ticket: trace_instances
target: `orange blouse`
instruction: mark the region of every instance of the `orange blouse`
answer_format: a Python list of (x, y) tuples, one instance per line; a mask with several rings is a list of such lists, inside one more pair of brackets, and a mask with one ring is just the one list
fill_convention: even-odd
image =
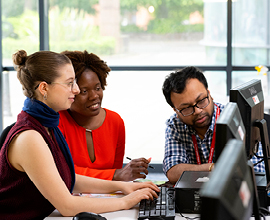
[(79, 174), (102, 179), (112, 180), (116, 169), (121, 169), (123, 165), (123, 160), (125, 149), (125, 129), (124, 122), (120, 115), (115, 112), (111, 111), (107, 109), (103, 109), (106, 111), (106, 116), (104, 121), (102, 125), (98, 128), (92, 131), (92, 136), (96, 160), (92, 163), (90, 159), (89, 154), (87, 149), (86, 136), (86, 129), (78, 125), (69, 113), (69, 110), (61, 111), (59, 113), (60, 115), (59, 128), (62, 132), (69, 146), (74, 163), (76, 173)]

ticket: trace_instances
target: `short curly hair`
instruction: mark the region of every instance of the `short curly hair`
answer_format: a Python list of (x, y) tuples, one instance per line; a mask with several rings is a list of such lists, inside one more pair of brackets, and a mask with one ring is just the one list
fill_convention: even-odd
[(102, 60), (96, 55), (92, 53), (88, 53), (85, 49), (82, 53), (82, 51), (64, 51), (60, 53), (63, 54), (67, 56), (71, 61), (74, 68), (75, 74), (77, 80), (81, 77), (82, 73), (87, 69), (89, 69), (96, 73), (101, 83), (101, 87), (104, 91), (107, 84), (106, 78), (111, 70), (103, 60)]
[(173, 108), (174, 108), (174, 106), (171, 100), (171, 92), (178, 93), (180, 93), (179, 94), (183, 92), (186, 86), (187, 81), (190, 79), (197, 79), (203, 84), (206, 89), (208, 89), (208, 84), (206, 79), (202, 71), (199, 69), (193, 66), (189, 66), (171, 73), (167, 76), (164, 82), (162, 89), (163, 93), (168, 104)]

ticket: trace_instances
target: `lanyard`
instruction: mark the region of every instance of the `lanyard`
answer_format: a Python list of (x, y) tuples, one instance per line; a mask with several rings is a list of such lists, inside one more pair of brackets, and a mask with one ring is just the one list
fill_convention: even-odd
[[(220, 114), (220, 108), (215, 104), (217, 108), (217, 110), (216, 115), (214, 128), (212, 141), (209, 155), (208, 163), (212, 163), (213, 157), (215, 146), (216, 129), (216, 121)], [(194, 146), (195, 154), (196, 154), (197, 164), (201, 164), (201, 161), (199, 153), (198, 146), (196, 138), (196, 137), (193, 133), (192, 138)]]

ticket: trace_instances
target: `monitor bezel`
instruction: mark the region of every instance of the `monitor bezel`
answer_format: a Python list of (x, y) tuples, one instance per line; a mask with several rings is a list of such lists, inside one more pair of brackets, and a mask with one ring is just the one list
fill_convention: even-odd
[[(256, 184), (247, 161), (246, 158), (245, 149), (243, 141), (235, 139), (230, 139), (226, 145), (218, 161), (215, 165), (215, 170), (209, 175), (209, 181), (205, 183), (200, 191), (201, 199), (201, 220), (209, 220), (213, 219), (217, 220), (222, 219), (237, 219), (245, 220), (249, 219), (253, 212), (258, 215), (259, 211), (258, 199), (256, 196)], [(237, 196), (233, 199), (234, 203), (232, 205), (232, 196)], [(260, 219), (256, 215), (256, 219)], [(244, 195), (240, 194), (244, 192)]]
[(228, 140), (233, 138), (238, 139), (244, 142), (245, 144), (246, 133), (245, 129), (240, 112), (236, 103), (232, 102), (228, 102), (222, 111), (219, 117), (216, 122), (216, 132), (215, 153), (215, 161), (217, 161), (221, 154)]
[(245, 83), (234, 88), (230, 89), (229, 101), (237, 103), (243, 122), (245, 127), (246, 133), (245, 147), (248, 160), (251, 159), (258, 151), (259, 143), (261, 139), (259, 127), (255, 126), (255, 120), (260, 120), (264, 118), (264, 99), (262, 87), (261, 80), (257, 79), (253, 79)]

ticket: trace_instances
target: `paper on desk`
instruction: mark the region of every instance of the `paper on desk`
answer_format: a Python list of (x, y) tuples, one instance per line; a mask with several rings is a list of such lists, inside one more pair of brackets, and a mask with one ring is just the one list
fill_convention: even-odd
[(146, 179), (137, 179), (134, 181), (143, 182), (150, 181), (157, 185), (160, 185), (165, 183), (169, 180), (168, 179), (163, 173), (149, 173), (146, 177)]
[(145, 182), (150, 181), (157, 185), (160, 185), (165, 183), (166, 181), (155, 180), (147, 179), (137, 179), (134, 181), (139, 182)]
[(120, 192), (119, 193), (105, 194), (81, 194), (80, 196), (84, 197), (93, 198), (120, 198), (124, 196), (124, 194)]

